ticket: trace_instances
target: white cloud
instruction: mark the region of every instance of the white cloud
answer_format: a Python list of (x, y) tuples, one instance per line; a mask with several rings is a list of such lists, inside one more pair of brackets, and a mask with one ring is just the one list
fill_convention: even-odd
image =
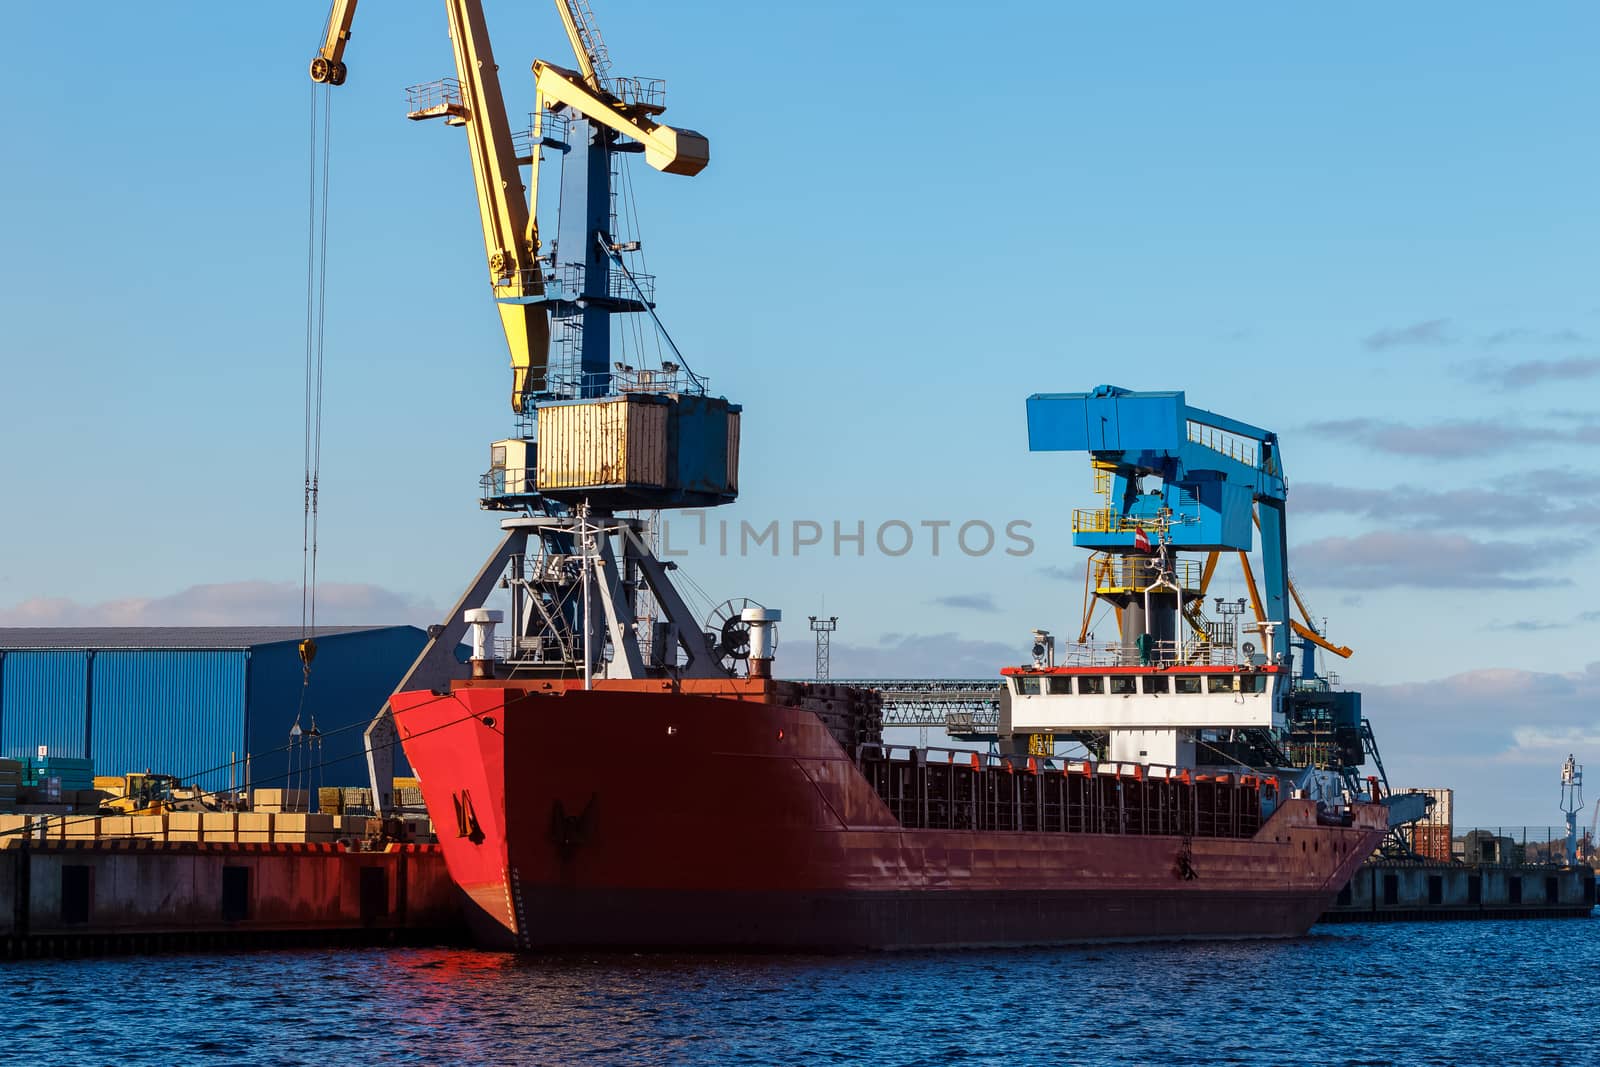
[(1371, 719), (1392, 783), (1398, 787), (1447, 787), (1456, 790), (1457, 827), (1516, 825), (1554, 826), (1563, 819), (1556, 802), (1559, 767), (1570, 751), (1584, 763), (1584, 754), (1600, 748), (1600, 662), (1563, 673), (1492, 667), (1434, 680), (1390, 685), (1351, 685), (1363, 693), (1363, 712)]
[[(301, 588), (294, 582), (245, 581), (197, 585), (166, 596), (118, 599), (88, 604), (61, 598), (34, 598), (0, 610), (0, 626), (69, 626), (255, 625), (298, 624), (301, 620)], [(362, 583), (323, 583), (318, 588), (316, 611), (317, 622), (329, 625), (391, 624), (407, 623), (425, 625), (437, 621), (439, 612), (424, 600), (409, 594)]]
[(1453, 344), (1456, 339), (1448, 318), (1440, 318), (1415, 323), (1399, 327), (1388, 327), (1377, 330), (1362, 340), (1368, 350), (1378, 351), (1407, 346), (1435, 346)]
[(1351, 537), (1330, 536), (1300, 544), (1295, 551), (1296, 568), (1319, 586), (1352, 589), (1382, 589), (1398, 587), (1476, 589), (1531, 589), (1571, 584), (1569, 578), (1528, 573), (1556, 565), (1560, 561), (1530, 544), (1502, 541), (1485, 541), (1453, 533), (1380, 530)]

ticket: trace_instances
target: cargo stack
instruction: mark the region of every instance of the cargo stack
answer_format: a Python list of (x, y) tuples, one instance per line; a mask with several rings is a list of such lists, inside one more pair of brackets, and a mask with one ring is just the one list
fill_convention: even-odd
[(33, 793), (37, 803), (78, 806), (79, 793), (89, 794), (94, 791), (93, 761), (89, 759), (51, 756), (29, 758), (25, 763), (21, 785)]
[(303, 789), (264, 788), (255, 790), (251, 805), (252, 811), (264, 813), (305, 813), (309, 811), (310, 791)]
[(25, 833), (32, 829), (40, 840), (110, 840), (134, 838), (154, 842), (203, 844), (332, 844), (341, 840), (361, 841), (368, 836), (376, 819), (304, 813), (212, 812), (170, 812), (157, 815), (121, 816), (66, 815), (44, 818), (25, 815), (0, 814), (0, 837)]
[(395, 777), (393, 781), (393, 794), (399, 815), (406, 818), (425, 818), (427, 814), (426, 806), (418, 779), (413, 777)]
[(347, 787), (321, 787), (318, 791), (318, 809), (321, 813), (334, 815), (369, 816), (374, 814), (371, 803), (371, 792), (370, 788), (346, 786)]
[(1453, 858), (1453, 789), (1414, 789), (1408, 791), (1426, 794), (1433, 798), (1434, 802), (1426, 817), (1413, 826), (1413, 849), (1420, 857), (1448, 864)]
[(0, 814), (9, 814), (15, 811), (18, 793), (22, 780), (23, 765), (20, 761), (8, 759), (0, 759)]

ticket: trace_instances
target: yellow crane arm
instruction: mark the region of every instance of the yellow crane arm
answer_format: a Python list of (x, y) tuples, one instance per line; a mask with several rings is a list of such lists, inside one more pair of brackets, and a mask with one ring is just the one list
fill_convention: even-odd
[(1250, 563), (1246, 552), (1240, 550), (1238, 557), (1247, 587), (1254, 617), (1258, 624), (1265, 621), (1265, 614)]
[(586, 117), (644, 145), (646, 162), (654, 168), (667, 173), (693, 176), (703, 170), (709, 161), (709, 142), (703, 135), (691, 130), (674, 128), (653, 121), (646, 106), (628, 104), (607, 92), (590, 88), (582, 74), (541, 61), (534, 62), (535, 84), (542, 106), (553, 102), (570, 107)]
[[(513, 374), (512, 409), (522, 413), (526, 397), (545, 390), (550, 341), (549, 315), (542, 303), (544, 288), (538, 257), (540, 244), (532, 197), (524, 186), (480, 0), (446, 0), (458, 85), (416, 86), (409, 118), (420, 119), (440, 117), (466, 130), (491, 282), (508, 347)], [(358, 0), (333, 0), (322, 46), (310, 67), (312, 80), (339, 86), (345, 79), (344, 50), (349, 39)]]
[(1348, 658), (1353, 655), (1353, 650), (1346, 646), (1336, 646), (1308, 627), (1291, 618), (1290, 625), (1293, 631), (1304, 639), (1309, 641), (1326, 650), (1343, 658)]
[(550, 340), (549, 314), (540, 299), (545, 291), (538, 256), (540, 243), (530, 194), (524, 187), (480, 0), (447, 0), (452, 42), (464, 113), (456, 115), (467, 133), (490, 276), (508, 346), (513, 374), (512, 409), (522, 413), (527, 396), (545, 390)]
[[(1292, 599), (1306, 621), (1306, 626), (1289, 619), (1291, 628), (1298, 635), (1322, 648), (1343, 658), (1348, 658), (1353, 655), (1353, 650), (1347, 646), (1335, 646), (1313, 629), (1314, 621), (1292, 578), (1288, 577), (1287, 585)], [(1254, 604), (1258, 623), (1263, 617), (1246, 554), (1241, 552), (1239, 556), (1249, 585), (1251, 597)], [(1260, 529), (1259, 516), (1253, 512), (1252, 516), (1256, 529)]]
[(346, 68), (342, 58), (347, 43), (351, 35), (351, 28), (358, 0), (334, 0), (329, 16), (323, 44), (311, 63), (310, 72), (313, 81), (339, 85), (345, 82)]

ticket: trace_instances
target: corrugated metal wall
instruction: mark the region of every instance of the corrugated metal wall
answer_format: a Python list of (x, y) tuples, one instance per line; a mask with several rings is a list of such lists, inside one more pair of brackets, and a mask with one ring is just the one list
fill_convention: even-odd
[[(94, 651), (16, 650), (0, 656), (0, 753), (9, 758), (31, 757), (42, 744), (54, 755), (94, 759), (95, 774), (116, 775), (148, 769), (178, 776), (212, 790), (244, 787), (247, 755), (250, 780), (257, 787), (284, 786), (291, 766), (286, 747), (301, 695), (302, 669), (293, 640), (242, 650), (107, 649)], [(315, 720), (324, 735), (320, 760), (327, 765), (298, 786), (367, 784), (362, 731), (425, 644), (426, 634), (413, 626), (321, 636), (302, 718), (303, 727)], [(402, 753), (397, 753), (396, 774), (410, 774)], [(238, 761), (230, 783), (229, 762)], [(301, 767), (312, 762), (305, 752)]]
[(84, 651), (7, 651), (0, 665), (0, 755), (14, 759), (34, 756), (39, 745), (46, 745), (52, 755), (83, 759), (87, 754), (87, 717), (86, 694), (88, 656)]
[[(257, 646), (252, 659), (248, 721), (248, 747), (252, 753), (251, 780), (256, 788), (287, 786), (293, 772), (297, 789), (321, 786), (366, 786), (368, 779), (362, 735), (366, 726), (421, 651), (427, 635), (411, 626), (318, 637), (319, 650), (314, 662), (301, 720), (303, 730), (314, 719), (323, 736), (320, 762), (303, 749), (294, 767), (287, 749), (300, 700), (303, 675), (294, 642)], [(396, 751), (396, 775), (411, 774), (402, 752)], [(318, 761), (323, 766), (308, 776), (303, 769)]]
[[(229, 762), (245, 757), (244, 730), (248, 652), (233, 650), (105, 650), (93, 657), (90, 744), (97, 774), (120, 774), (147, 769), (179, 776), (185, 781), (218, 791), (229, 786)], [(234, 774), (234, 786), (243, 788), (242, 768)]]

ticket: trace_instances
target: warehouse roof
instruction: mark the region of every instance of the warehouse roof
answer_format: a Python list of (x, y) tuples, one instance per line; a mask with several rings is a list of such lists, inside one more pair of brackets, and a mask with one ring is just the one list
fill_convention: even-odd
[[(224, 626), (54, 627), (0, 627), (0, 649), (239, 649), (301, 639), (302, 627), (290, 626)], [(317, 627), (317, 638), (355, 633), (410, 628), (395, 625)]]

